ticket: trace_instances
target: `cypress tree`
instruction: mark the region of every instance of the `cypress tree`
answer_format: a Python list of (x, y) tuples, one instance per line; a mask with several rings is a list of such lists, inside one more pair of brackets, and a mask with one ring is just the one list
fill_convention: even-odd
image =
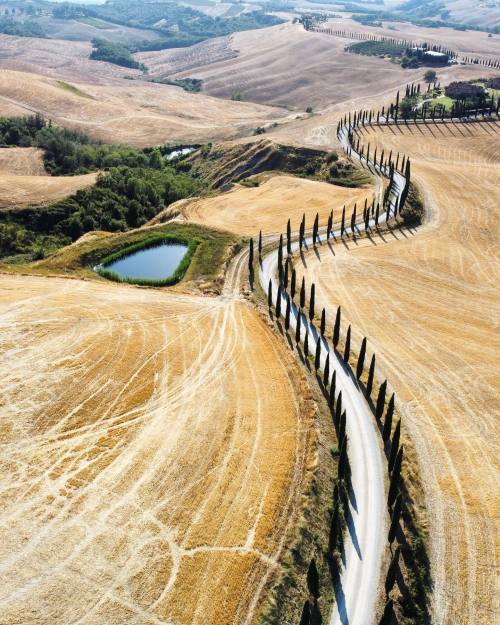
[(313, 226), (313, 245), (315, 245), (318, 237), (319, 221), (319, 216), (317, 212), (316, 214)]
[(402, 465), (403, 453), (403, 446), (400, 446), (394, 465), (391, 477), (388, 498), (388, 504), (391, 508), (399, 491), (401, 469)]
[(396, 537), (399, 526), (400, 517), (401, 511), (401, 501), (399, 495), (396, 499), (393, 511), (391, 518), (391, 522), (389, 531), (388, 536), (388, 540), (391, 545)]
[(341, 228), (341, 237), (345, 236), (344, 235), (345, 225), (345, 204), (342, 211)]
[(258, 250), (259, 258), (259, 262), (261, 261), (262, 253), (262, 230), (260, 230), (259, 233)]
[(306, 358), (308, 357), (309, 353), (308, 342), (308, 338), (309, 334), (306, 327), (306, 332), (304, 342), (304, 354)]
[(268, 305), (270, 309), (272, 306), (272, 282), (270, 278), (268, 288)]
[(342, 412), (342, 391), (340, 390), (337, 398), (335, 412), (335, 425), (338, 431), (338, 429)]
[(315, 284), (313, 283), (312, 282), (310, 292), (309, 313), (309, 317), (310, 321), (313, 321), (314, 317), (315, 307)]
[(320, 594), (319, 585), (319, 576), (316, 564), (313, 557), (308, 568), (307, 577), (307, 583), (308, 589), (310, 593), (315, 599), (319, 598)]
[(334, 405), (335, 401), (336, 379), (336, 372), (334, 369), (332, 376), (332, 380), (331, 382), (328, 401), (330, 409), (332, 409)]
[(288, 330), (290, 326), (290, 321), (291, 303), (291, 299), (289, 295), (287, 293), (286, 298), (286, 303), (285, 324), (285, 330), (289, 331)]
[(379, 625), (394, 625), (394, 619), (393, 600), (390, 598), (386, 604), (383, 614), (379, 623)]
[(366, 348), (367, 340), (365, 336), (362, 341), (362, 342), (358, 359), (356, 371), (356, 375), (357, 379), (360, 379), (363, 372), (364, 367), (364, 363), (366, 351)]
[(333, 220), (332, 219), (332, 214), (330, 213), (327, 224), (327, 240), (329, 240), (331, 233)]
[(333, 510), (329, 536), (329, 544), (328, 548), (330, 555), (333, 555), (336, 550), (338, 542), (339, 528), (339, 505), (338, 500), (334, 498), (334, 506)]
[(328, 352), (327, 357), (325, 363), (323, 379), (325, 389), (328, 384), (329, 378), (329, 368), (330, 356)]
[(280, 282), (282, 282), (283, 278), (283, 236), (281, 233), (280, 235), (278, 251), (278, 270)]
[(346, 431), (346, 412), (344, 409), (341, 414), (339, 421), (338, 428), (339, 433), (338, 435), (340, 440), (344, 440), (345, 439)]
[(389, 567), (385, 583), (385, 590), (387, 595), (390, 593), (394, 585), (396, 578), (399, 560), (400, 552), (400, 548), (399, 545), (396, 549), (390, 564)]
[(304, 308), (305, 304), (305, 280), (304, 275), (302, 278), (300, 294), (300, 307), (303, 308)]
[(398, 420), (393, 436), (391, 444), (391, 448), (390, 455), (388, 463), (388, 468), (389, 472), (392, 472), (395, 462), (397, 454), (399, 449), (400, 433), (400, 420)]
[(311, 613), (310, 604), (309, 600), (306, 600), (304, 604), (300, 621), (300, 625), (310, 625), (310, 619)]
[(316, 372), (319, 369), (320, 365), (321, 345), (321, 339), (318, 337), (316, 344), (315, 357), (315, 368)]
[(375, 416), (378, 422), (381, 419), (383, 412), (385, 404), (385, 400), (387, 385), (387, 380), (385, 380), (380, 386), (376, 404)]
[(279, 319), (281, 315), (281, 303), (282, 289), (280, 284), (278, 287), (277, 293), (276, 310), (276, 318)]
[(285, 261), (284, 265), (284, 269), (283, 284), (285, 290), (287, 289), (288, 285), (288, 280), (289, 266), (288, 257)]
[(394, 410), (395, 397), (393, 392), (390, 399), (388, 406), (384, 423), (383, 434), (382, 432), (383, 439), (386, 443), (389, 440), (391, 432), (392, 425), (392, 421)]
[(343, 358), (345, 363), (349, 363), (350, 351), (351, 331), (351, 325), (349, 325), (346, 336), (346, 340), (344, 354)]
[(287, 226), (287, 254), (290, 255), (291, 255), (292, 252), (291, 247), (291, 226), (290, 219), (288, 219)]
[(251, 273), (253, 271), (254, 253), (254, 245), (253, 238), (250, 238), (249, 247), (249, 261), (248, 259), (249, 269)]
[(296, 289), (296, 271), (294, 267), (292, 267), (291, 278), (290, 288), (290, 292), (292, 299), (295, 297)]
[(347, 462), (347, 440), (345, 436), (341, 438), (339, 436), (340, 444), (339, 456), (338, 469), (338, 473), (339, 479), (343, 480), (346, 474)]
[(310, 625), (323, 625), (323, 621), (319, 605), (317, 601), (315, 601), (312, 606), (311, 613)]
[(337, 347), (339, 342), (340, 336), (341, 311), (340, 305), (337, 309), (335, 322), (334, 326), (333, 343), (335, 350)]
[(321, 317), (320, 330), (321, 336), (324, 336), (325, 332), (326, 320), (326, 315), (325, 308), (322, 309)]
[(298, 345), (300, 343), (301, 335), (301, 317), (302, 313), (300, 309), (299, 310), (297, 315), (297, 319), (295, 333), (295, 340)]
[(373, 385), (374, 377), (375, 363), (376, 359), (375, 354), (373, 354), (371, 360), (369, 370), (368, 378), (366, 388), (366, 393), (369, 398), (371, 395)]

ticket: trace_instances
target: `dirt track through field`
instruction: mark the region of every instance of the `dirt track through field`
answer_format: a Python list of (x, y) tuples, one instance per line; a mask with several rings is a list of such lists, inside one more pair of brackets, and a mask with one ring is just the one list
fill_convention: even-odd
[(2, 623), (45, 624), (228, 624), (250, 622), (264, 584), (274, 568), (302, 488), (312, 426), (312, 405), (304, 396), (301, 378), (291, 366), (291, 356), (251, 308), (232, 297), (209, 298), (69, 279), (0, 275), (1, 452), (0, 457), (0, 608)]
[(495, 574), (499, 553), (496, 543), (500, 522), (500, 511), (496, 495), (499, 477), (498, 456), (499, 449), (497, 400), (500, 389), (498, 323), (500, 312), (498, 250), (498, 223), (500, 206), (499, 123), (417, 126), (375, 129), (364, 139), (387, 150), (400, 151), (411, 156), (413, 177), (423, 186), (431, 213), (429, 221), (415, 232), (397, 232), (379, 238), (334, 246), (335, 257), (328, 248), (321, 250), (319, 259), (310, 253), (307, 257), (306, 280), (315, 282), (318, 306), (342, 304), (345, 318), (353, 323), (357, 344), (365, 334), (378, 358), (381, 371), (393, 386), (417, 450), (425, 485), (429, 519), (431, 563), (434, 582), (433, 605), (434, 621), (442, 625), (491, 625), (498, 617)]

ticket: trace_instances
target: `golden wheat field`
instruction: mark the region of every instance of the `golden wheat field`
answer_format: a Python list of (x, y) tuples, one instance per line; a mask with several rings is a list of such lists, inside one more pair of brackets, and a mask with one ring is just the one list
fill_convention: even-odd
[(498, 395), (500, 386), (498, 322), (500, 315), (498, 244), (500, 208), (500, 124), (496, 122), (374, 129), (363, 138), (374, 146), (408, 154), (412, 160), (413, 177), (424, 191), (428, 214), (426, 224), (412, 231), (399, 230), (371, 238), (334, 246), (334, 254), (324, 245), (318, 256), (307, 254), (307, 269), (301, 269), (309, 283), (315, 281), (318, 304), (331, 310), (341, 304), (345, 321), (353, 324), (357, 343), (365, 335), (377, 356), (380, 374), (386, 376), (393, 387), (417, 450), (424, 484), (429, 520), (430, 553), (434, 585), (432, 609), (436, 623), (451, 625), (491, 625), (495, 620), (495, 568), (499, 554), (497, 540), (500, 523), (500, 510), (497, 494), (499, 475)]
[[(349, 188), (287, 175), (264, 175), (257, 187), (237, 185), (229, 192), (212, 197), (192, 200), (181, 200), (167, 208), (169, 216), (178, 212), (188, 221), (226, 230), (238, 234), (253, 236), (261, 230), (265, 234), (286, 232), (287, 219), (291, 220), (292, 229), (297, 231), (304, 212), (306, 215), (306, 226), (311, 228), (317, 212), (322, 222), (326, 222), (330, 211), (334, 210), (334, 220), (339, 221), (343, 205), (347, 206), (349, 215), (355, 203), (363, 207), (365, 199), (371, 204), (375, 187), (361, 188)], [(161, 220), (161, 215), (152, 221)]]
[(2, 412), (0, 472), (0, 610), (2, 624), (155, 624), (164, 623), (216, 625), (253, 622), (264, 587), (273, 573), (300, 499), (310, 455), (314, 408), (285, 348), (248, 304), (233, 298), (212, 298), (73, 279), (0, 275), (0, 404)]

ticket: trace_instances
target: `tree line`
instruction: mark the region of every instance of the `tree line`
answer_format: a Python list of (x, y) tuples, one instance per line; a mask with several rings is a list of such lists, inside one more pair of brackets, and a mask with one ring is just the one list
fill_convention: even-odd
[[(315, 26), (312, 21), (304, 24), (305, 29), (316, 32), (335, 36), (348, 39), (353, 39), (361, 41), (365, 41), (382, 42), (407, 49), (421, 49), (427, 51), (439, 52), (458, 62), (462, 63), (478, 65), (495, 69), (500, 69), (500, 60), (498, 59), (467, 56), (460, 57), (456, 51), (441, 45), (428, 42), (420, 42), (404, 39), (395, 38), (379, 35), (349, 31), (342, 29), (334, 29)], [(345, 51), (350, 51), (348, 46)]]

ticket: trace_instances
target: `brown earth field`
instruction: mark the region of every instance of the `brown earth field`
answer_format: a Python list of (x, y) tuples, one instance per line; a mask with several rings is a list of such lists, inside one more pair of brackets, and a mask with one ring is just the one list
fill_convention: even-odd
[(403, 418), (416, 447), (424, 483), (429, 521), (430, 553), (434, 587), (432, 606), (435, 622), (441, 625), (492, 625), (497, 615), (495, 572), (499, 555), (500, 508), (497, 495), (499, 476), (498, 398), (500, 382), (498, 323), (500, 316), (498, 245), (500, 209), (500, 122), (374, 129), (363, 139), (387, 150), (406, 152), (412, 160), (413, 177), (424, 192), (429, 215), (423, 226), (411, 231), (400, 231), (333, 246), (334, 254), (323, 245), (318, 256), (307, 254), (305, 274), (308, 283), (315, 282), (318, 306), (343, 306), (344, 323), (352, 323), (356, 345), (364, 335), (376, 355), (381, 375), (387, 377), (403, 413)]
[(29, 206), (46, 204), (68, 196), (80, 189), (93, 185), (97, 177), (96, 173), (74, 176), (47, 176), (44, 168), (42, 151), (36, 148), (0, 148), (0, 209), (16, 208)]
[(299, 512), (314, 438), (314, 405), (288, 351), (254, 310), (239, 298), (213, 298), (91, 281), (0, 274), (1, 453), (0, 458), (0, 609), (2, 625), (130, 624), (225, 625), (254, 622), (266, 582), (275, 571), (288, 530)]
[[(343, 205), (347, 205), (349, 216), (355, 202), (362, 207), (366, 198), (370, 204), (373, 197), (374, 188), (348, 188), (287, 175), (263, 175), (258, 187), (249, 187), (238, 184), (229, 192), (212, 197), (192, 200), (181, 200), (171, 205), (165, 213), (173, 216), (177, 211), (188, 221), (226, 230), (247, 236), (253, 236), (261, 230), (265, 234), (286, 232), (287, 219), (291, 220), (292, 230), (298, 230), (302, 215), (306, 213), (306, 227), (311, 227), (317, 212), (322, 223), (326, 221), (331, 210), (334, 210), (334, 219), (338, 224), (341, 214)], [(153, 223), (162, 221), (162, 214), (153, 219)]]
[(122, 79), (120, 84), (101, 85), (62, 81), (37, 74), (6, 70), (0, 73), (0, 115), (24, 115), (39, 112), (59, 125), (84, 131), (98, 139), (113, 143), (125, 143), (138, 147), (169, 143), (201, 143), (212, 140), (229, 139), (251, 134), (254, 128), (289, 116), (286, 110), (249, 103), (218, 99), (201, 94), (190, 94), (177, 87)]

